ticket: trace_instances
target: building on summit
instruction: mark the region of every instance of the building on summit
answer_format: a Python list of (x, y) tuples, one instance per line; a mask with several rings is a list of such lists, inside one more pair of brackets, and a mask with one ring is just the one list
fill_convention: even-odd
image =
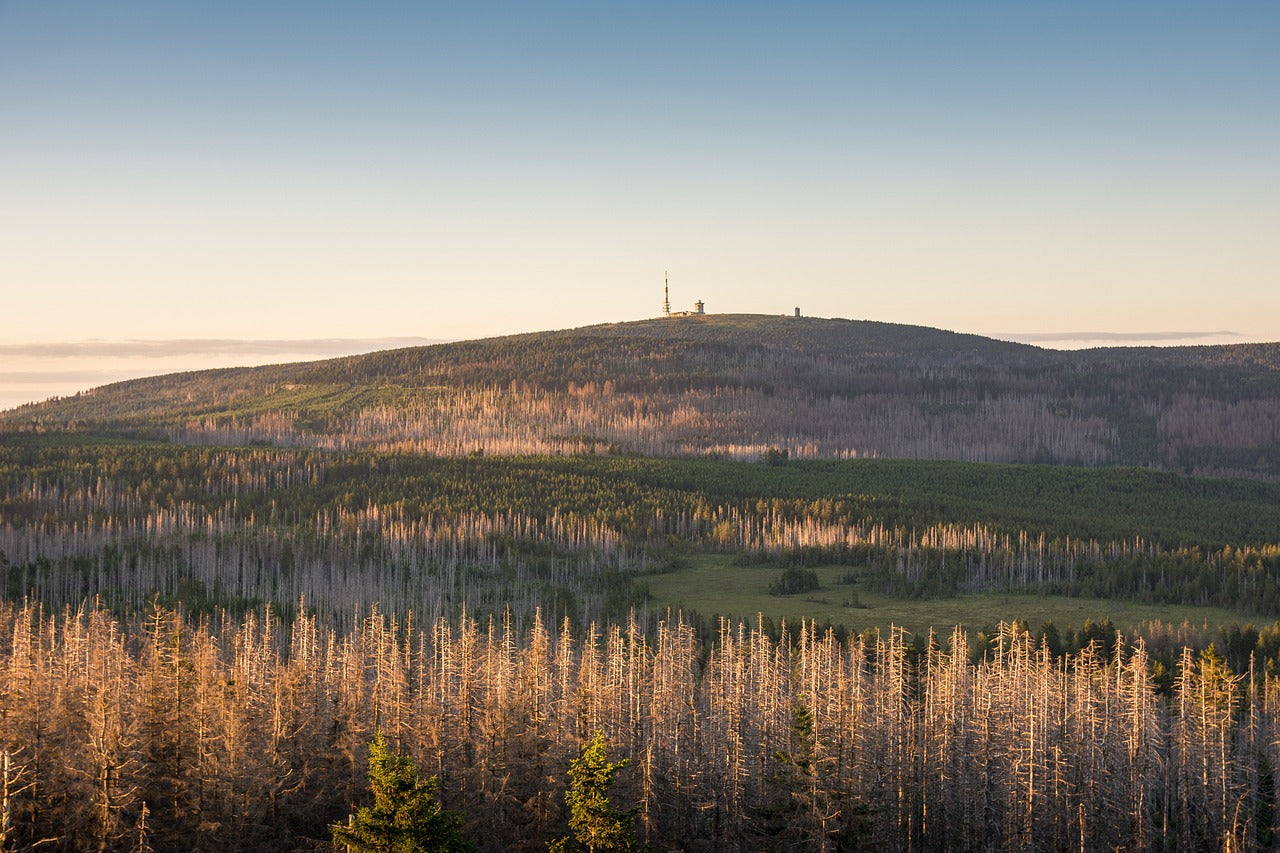
[(672, 311), (669, 296), (669, 282), (668, 277), (664, 272), (664, 292), (663, 315), (667, 317), (678, 317), (699, 316), (705, 314), (705, 306), (703, 300), (697, 300), (694, 304), (694, 310), (690, 311)]

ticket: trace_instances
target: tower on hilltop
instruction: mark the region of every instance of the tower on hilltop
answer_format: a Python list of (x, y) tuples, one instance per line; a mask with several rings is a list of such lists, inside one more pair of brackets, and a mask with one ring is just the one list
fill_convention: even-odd
[(664, 290), (663, 317), (689, 317), (703, 315), (705, 312), (705, 304), (700, 300), (696, 301), (694, 305), (694, 310), (690, 310), (672, 311), (669, 296), (669, 276), (664, 272)]

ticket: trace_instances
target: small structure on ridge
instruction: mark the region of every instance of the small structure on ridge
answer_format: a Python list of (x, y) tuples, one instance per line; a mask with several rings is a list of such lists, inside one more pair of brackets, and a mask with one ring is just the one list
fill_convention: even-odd
[(670, 306), (669, 291), (669, 280), (668, 275), (664, 272), (664, 292), (663, 315), (667, 317), (676, 317), (699, 316), (705, 314), (705, 306), (703, 300), (697, 300), (694, 304), (694, 310), (690, 311), (672, 311)]

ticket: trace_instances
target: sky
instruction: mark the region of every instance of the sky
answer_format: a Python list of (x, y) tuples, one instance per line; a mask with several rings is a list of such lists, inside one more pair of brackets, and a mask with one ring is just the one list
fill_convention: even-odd
[(82, 2), (0, 0), (0, 360), (0, 385), (27, 345), (92, 341), (348, 341), (357, 350), (390, 338), (461, 339), (657, 316), (666, 273), (676, 309), (704, 299), (708, 312), (792, 313), (912, 323), (1062, 346), (1154, 340), (1176, 342), (1280, 340), (1280, 61), (1280, 3), (1266, 2), (719, 2), (574, 3)]

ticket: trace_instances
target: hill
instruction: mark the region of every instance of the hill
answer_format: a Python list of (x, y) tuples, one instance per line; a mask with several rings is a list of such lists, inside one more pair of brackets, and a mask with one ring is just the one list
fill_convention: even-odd
[(747, 315), (710, 315), (639, 321), (394, 350), (314, 362), (186, 373), (118, 383), (78, 395), (0, 413), (0, 430), (101, 430), (192, 443), (277, 445), (426, 452), (440, 455), (587, 452), (756, 459), (771, 451), (801, 458), (897, 457), (970, 461), (1154, 466), (1190, 473), (1280, 479), (1280, 345), (1109, 349), (1062, 352), (917, 326), (851, 320)]

